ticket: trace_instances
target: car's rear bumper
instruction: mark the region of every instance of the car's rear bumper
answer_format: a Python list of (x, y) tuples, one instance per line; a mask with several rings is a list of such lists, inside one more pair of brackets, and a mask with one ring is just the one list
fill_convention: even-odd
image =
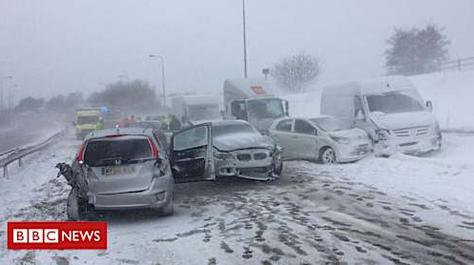
[(171, 176), (162, 176), (154, 179), (149, 189), (143, 191), (108, 194), (88, 194), (89, 203), (93, 205), (96, 210), (123, 210), (128, 209), (151, 208), (160, 208), (166, 205), (172, 196), (173, 190), (173, 180)]

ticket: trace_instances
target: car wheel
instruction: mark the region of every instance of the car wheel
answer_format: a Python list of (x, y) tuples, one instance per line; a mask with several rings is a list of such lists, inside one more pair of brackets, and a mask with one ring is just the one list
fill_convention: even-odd
[(69, 220), (76, 221), (81, 219), (82, 215), (82, 208), (79, 201), (78, 194), (76, 189), (71, 189), (67, 201), (67, 216)]
[(331, 164), (336, 163), (336, 157), (335, 152), (331, 147), (327, 147), (323, 149), (320, 155), (320, 162), (324, 164)]
[(168, 201), (165, 206), (161, 207), (158, 211), (159, 216), (168, 216), (173, 215), (174, 212), (173, 199), (174, 196), (172, 192), (170, 196), (170, 197), (168, 200)]
[(283, 162), (280, 154), (274, 161), (273, 167), (273, 174), (276, 176), (280, 176), (283, 170)]

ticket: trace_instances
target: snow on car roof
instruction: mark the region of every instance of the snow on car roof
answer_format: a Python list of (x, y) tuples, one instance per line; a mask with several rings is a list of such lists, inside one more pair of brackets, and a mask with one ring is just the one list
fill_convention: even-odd
[(323, 93), (328, 94), (347, 94), (350, 90), (349, 94), (353, 94), (357, 93), (364, 94), (372, 94), (391, 91), (408, 89), (412, 89), (415, 87), (408, 78), (403, 76), (384, 76), (380, 77), (368, 79), (364, 79), (328, 85), (323, 88)]
[(214, 120), (210, 121), (199, 121), (199, 123), (196, 123), (196, 125), (208, 123), (211, 123), (212, 126), (225, 126), (230, 125), (243, 124), (251, 126), (247, 121), (241, 120)]

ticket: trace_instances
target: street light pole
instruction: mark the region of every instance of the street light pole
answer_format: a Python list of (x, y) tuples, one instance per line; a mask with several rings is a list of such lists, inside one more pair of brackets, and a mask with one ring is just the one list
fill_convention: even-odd
[(243, 43), (244, 69), (244, 78), (247, 78), (248, 74), (247, 69), (247, 50), (246, 31), (246, 15), (245, 4), (245, 0), (242, 0), (242, 6), (243, 24)]
[(167, 106), (166, 105), (166, 96), (165, 79), (165, 61), (163, 56), (161, 55), (153, 54), (149, 54), (149, 57), (152, 58), (156, 58), (160, 59), (162, 65), (161, 66), (162, 87), (163, 103), (163, 107)]

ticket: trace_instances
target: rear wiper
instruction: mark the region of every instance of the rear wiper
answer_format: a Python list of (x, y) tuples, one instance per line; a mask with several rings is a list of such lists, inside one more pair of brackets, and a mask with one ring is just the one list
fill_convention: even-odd
[(116, 165), (115, 161), (120, 161), (120, 164), (124, 164), (128, 163), (129, 159), (126, 159), (121, 157), (118, 157), (114, 158), (107, 158), (99, 159), (96, 164), (97, 165), (112, 165), (110, 164)]

